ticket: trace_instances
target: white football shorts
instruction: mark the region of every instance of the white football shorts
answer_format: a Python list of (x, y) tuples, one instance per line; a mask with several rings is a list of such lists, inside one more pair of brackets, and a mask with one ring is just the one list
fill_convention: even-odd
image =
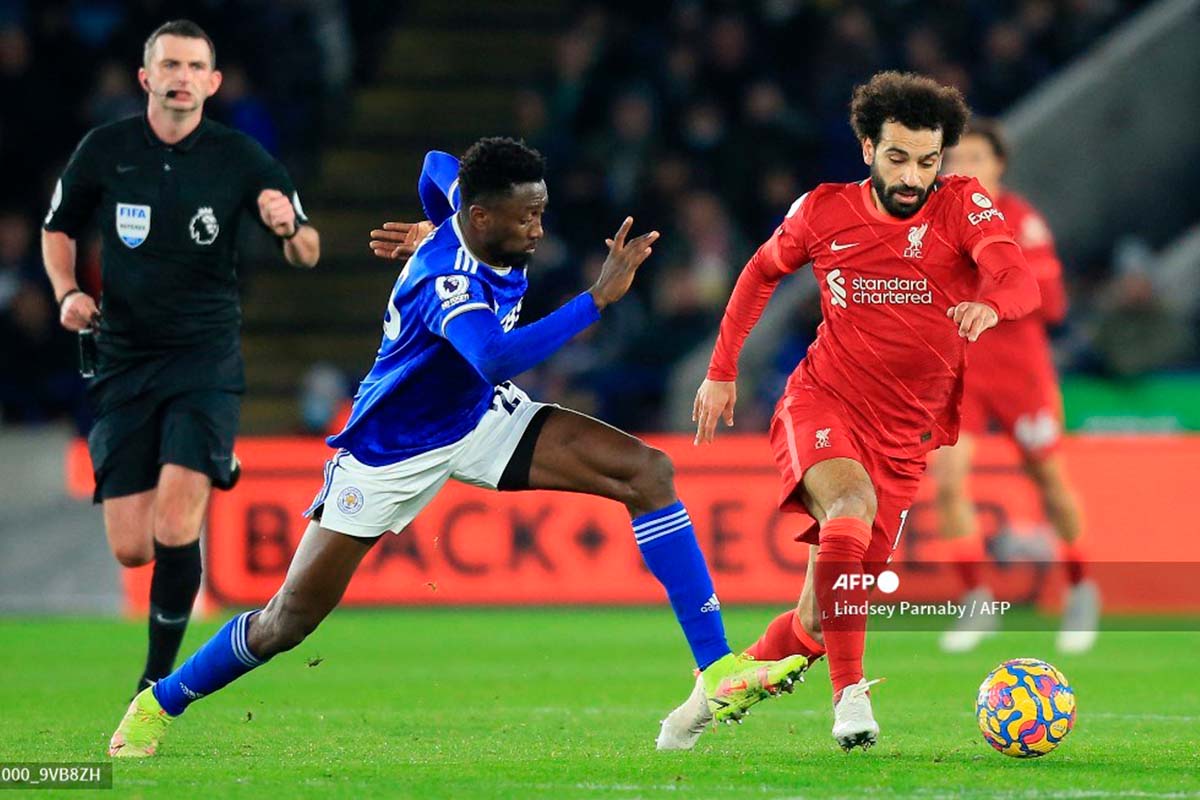
[(535, 414), (548, 404), (532, 401), (519, 387), (506, 383), (496, 388), (496, 398), (475, 429), (457, 442), (384, 466), (371, 466), (361, 463), (345, 450), (340, 450), (326, 463), (324, 484), (304, 516), (310, 516), (323, 505), (320, 525), (329, 530), (357, 537), (373, 538), (388, 531), (399, 533), (430, 503), (448, 479), (495, 490), (513, 454)]

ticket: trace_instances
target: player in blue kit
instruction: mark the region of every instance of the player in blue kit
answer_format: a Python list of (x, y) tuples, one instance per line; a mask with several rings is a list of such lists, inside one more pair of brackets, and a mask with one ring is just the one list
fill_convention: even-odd
[(726, 640), (719, 603), (686, 509), (676, 496), (669, 458), (639, 440), (585, 415), (534, 401), (508, 380), (542, 361), (599, 318), (602, 309), (623, 297), (658, 236), (655, 231), (627, 240), (633, 220), (627, 217), (608, 244), (609, 253), (596, 284), (541, 320), (516, 328), (526, 285), (526, 264), (543, 236), (542, 219), (548, 200), (542, 156), (516, 140), (490, 137), (474, 143), (459, 165), (446, 154), (430, 154), (418, 189), (435, 229), (419, 243), (398, 278), (385, 308), (384, 333), (375, 364), (360, 385), (347, 427), (328, 442), (339, 449), (326, 465), (323, 486), (306, 514), (311, 517), (283, 584), (265, 608), (237, 615), (175, 672), (136, 696), (110, 743), (110, 756), (152, 756), (171, 721), (193, 703), (301, 642), (335, 608), (360, 561), (384, 533), (402, 531), (450, 479), (501, 491), (548, 489), (594, 494), (623, 503), (630, 513), (635, 540), (651, 573), (662, 583), (695, 658), (716, 721), (738, 720), (753, 703), (789, 688), (808, 664), (801, 656), (763, 663), (732, 654)]

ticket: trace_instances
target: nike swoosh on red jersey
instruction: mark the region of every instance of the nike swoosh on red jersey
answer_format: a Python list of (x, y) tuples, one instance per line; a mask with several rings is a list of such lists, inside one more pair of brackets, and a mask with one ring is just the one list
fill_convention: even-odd
[(830, 245), (830, 249), (835, 252), (842, 250), (851, 248), (857, 246), (861, 243), (838, 244), (835, 239)]

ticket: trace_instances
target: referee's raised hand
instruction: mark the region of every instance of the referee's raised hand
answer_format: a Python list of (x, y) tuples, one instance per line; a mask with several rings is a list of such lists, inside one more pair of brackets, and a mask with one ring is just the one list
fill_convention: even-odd
[(281, 191), (274, 189), (265, 189), (258, 195), (257, 203), (262, 221), (276, 236), (285, 237), (291, 236), (296, 230), (296, 217), (295, 210), (291, 202)]
[(60, 322), (67, 331), (77, 332), (91, 327), (100, 319), (100, 313), (93, 298), (79, 289), (67, 293), (60, 302)]

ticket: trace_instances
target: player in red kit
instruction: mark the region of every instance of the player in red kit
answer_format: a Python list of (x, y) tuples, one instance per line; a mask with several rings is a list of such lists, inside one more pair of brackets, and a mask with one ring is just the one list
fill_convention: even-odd
[[(968, 601), (982, 603), (994, 599), (979, 575), (984, 552), (966, 482), (973, 453), (973, 437), (986, 433), (993, 422), (1017, 445), (1025, 470), (1036, 486), (1047, 515), (1060, 541), (1061, 557), (1070, 585), (1057, 647), (1064, 652), (1083, 652), (1095, 642), (1099, 611), (1099, 593), (1094, 583), (1086, 579), (1085, 565), (1077, 544), (1080, 533), (1080, 512), (1057, 451), (1062, 427), (1062, 402), (1045, 325), (1061, 322), (1068, 308), (1061, 267), (1048, 225), (1026, 200), (1001, 185), (1009, 149), (996, 123), (975, 119), (946, 159), (946, 172), (976, 177), (996, 202), (1040, 285), (1042, 300), (1041, 313), (1001, 323), (993, 333), (969, 347), (970, 365), (966, 375), (962, 413), (962, 434), (957, 445), (939, 450), (933, 466), (943, 535), (956, 541), (955, 561), (966, 585)], [(998, 624), (995, 614), (963, 617), (940, 640), (944, 650), (960, 653), (974, 648)]]
[[(807, 514), (817, 521), (799, 539), (810, 543), (810, 569), (797, 607), (778, 617), (746, 654), (766, 661), (776, 652), (828, 658), (833, 691), (835, 740), (845, 749), (875, 744), (878, 731), (863, 670), (867, 593), (862, 576), (879, 574), (894, 550), (931, 449), (957, 441), (967, 343), (1005, 319), (1019, 318), (1039, 306), (1038, 286), (991, 198), (976, 179), (938, 176), (944, 148), (957, 143), (969, 113), (960, 92), (918, 75), (883, 71), (854, 90), (850, 117), (871, 177), (858, 183), (820, 185), (793, 203), (777, 232), (748, 260), (728, 303), (708, 373), (695, 398), (696, 444), (711, 442), (719, 419), (733, 425), (738, 353), (781, 278), (811, 262), (820, 288), (823, 319), (813, 344), (790, 378), (770, 425), (770, 439), (782, 478), (780, 509)], [(697, 705), (691, 699), (663, 721), (659, 747), (690, 747), (703, 729)]]

